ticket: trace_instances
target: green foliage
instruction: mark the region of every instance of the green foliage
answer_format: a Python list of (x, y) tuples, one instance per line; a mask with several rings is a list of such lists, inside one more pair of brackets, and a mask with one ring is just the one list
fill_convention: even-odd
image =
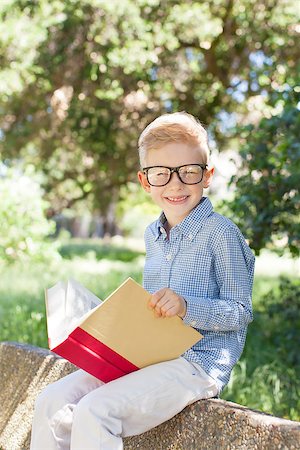
[(273, 329), (279, 331), (273, 336), (272, 341), (276, 348), (281, 359), (286, 361), (287, 365), (300, 369), (300, 354), (298, 350), (294, 345), (295, 342), (300, 342), (300, 280), (295, 280), (293, 281), (287, 278), (281, 278), (278, 293), (274, 295), (271, 303), (269, 299), (269, 294), (263, 297), (263, 301), (270, 305), (268, 309), (269, 322), (270, 322)]
[[(255, 306), (254, 322), (250, 325), (248, 335), (246, 347), (242, 358), (235, 368), (229, 384), (223, 395), (224, 399), (230, 399), (256, 409), (262, 409), (266, 412), (294, 420), (300, 420), (300, 357), (299, 353), (300, 331), (300, 282), (296, 279), (281, 278), (270, 285), (267, 292), (255, 299)], [(263, 284), (267, 280), (261, 280)]]
[(290, 86), (282, 93), (275, 98), (274, 106), (283, 110), (269, 118), (264, 118), (255, 126), (249, 126), (243, 129), (241, 133), (242, 148), (240, 153), (242, 160), (242, 165), (234, 179), (235, 189), (235, 198), (231, 205), (234, 219), (242, 229), (250, 241), (250, 245), (257, 253), (269, 244), (280, 249), (287, 247), (294, 256), (299, 255), (300, 243), (300, 201), (299, 184), (300, 162), (300, 144), (299, 140), (300, 116), (297, 104), (299, 98), (299, 88)]
[(283, 74), (288, 73), (293, 78), (298, 55), (297, 36), (297, 0), (268, 0), (229, 2), (224, 0), (164, 2), (156, 0), (124, 0), (118, 3), (99, 0), (42, 0), (35, 2), (24, 0), (12, 0), (1, 3), (0, 48), (1, 52), (0, 91), (0, 111), (4, 114), (0, 124), (2, 132), (2, 156), (12, 161), (21, 157), (42, 170), (45, 176), (43, 183), (53, 212), (58, 212), (83, 199), (90, 210), (99, 210), (103, 215), (111, 203), (117, 200), (119, 188), (134, 179), (138, 163), (136, 152), (137, 137), (142, 128), (157, 115), (168, 110), (188, 110), (210, 127), (210, 131), (220, 147), (224, 141), (219, 115), (223, 112), (243, 118), (248, 114), (248, 99), (261, 97), (263, 106), (268, 104), (273, 93), (282, 83)]
[(42, 259), (53, 258), (57, 256), (54, 244), (47, 243), (46, 239), (49, 234), (54, 231), (54, 224), (48, 221), (45, 216), (45, 211), (48, 205), (42, 198), (42, 193), (38, 183), (32, 179), (33, 173), (31, 169), (25, 174), (20, 170), (5, 170), (3, 166), (3, 174), (0, 178), (0, 227), (1, 231), (0, 240), (0, 261), (12, 262), (16, 260), (35, 259)]

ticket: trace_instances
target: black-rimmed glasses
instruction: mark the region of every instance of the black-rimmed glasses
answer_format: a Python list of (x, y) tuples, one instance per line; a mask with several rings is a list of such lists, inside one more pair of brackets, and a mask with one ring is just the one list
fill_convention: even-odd
[(203, 177), (204, 170), (207, 168), (207, 164), (189, 164), (176, 167), (154, 166), (142, 168), (143, 173), (146, 175), (148, 183), (152, 186), (159, 187), (166, 185), (170, 180), (173, 173), (176, 172), (181, 182), (188, 185), (198, 184), (202, 181)]

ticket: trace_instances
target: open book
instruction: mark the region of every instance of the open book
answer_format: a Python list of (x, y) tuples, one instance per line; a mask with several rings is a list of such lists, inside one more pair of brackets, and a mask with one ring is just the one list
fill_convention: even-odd
[(151, 295), (129, 277), (121, 286), (102, 302), (87, 289), (74, 280), (70, 280), (66, 283), (60, 282), (51, 288), (46, 290), (46, 306), (49, 349), (103, 381), (107, 382), (151, 364), (173, 359), (178, 357), (203, 337), (192, 327), (187, 325), (177, 316), (169, 318), (157, 318), (147, 305)]

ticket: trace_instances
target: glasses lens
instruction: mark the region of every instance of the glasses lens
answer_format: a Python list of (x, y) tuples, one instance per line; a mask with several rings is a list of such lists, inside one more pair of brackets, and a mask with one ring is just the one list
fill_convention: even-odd
[(170, 171), (168, 168), (162, 167), (156, 167), (148, 169), (148, 180), (151, 185), (156, 186), (162, 186), (168, 183), (170, 176)]
[(203, 169), (198, 165), (190, 165), (182, 167), (179, 170), (179, 175), (183, 183), (190, 184), (196, 184), (200, 182), (201, 182), (203, 174)]

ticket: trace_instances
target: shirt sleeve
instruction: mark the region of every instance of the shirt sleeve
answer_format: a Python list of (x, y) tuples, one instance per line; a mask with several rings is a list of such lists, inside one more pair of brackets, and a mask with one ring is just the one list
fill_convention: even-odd
[(252, 253), (238, 229), (228, 227), (219, 239), (214, 251), (214, 266), (216, 281), (219, 288), (219, 293), (218, 298), (202, 298), (190, 296), (185, 296), (187, 307), (186, 314), (183, 319), (185, 323), (199, 329), (213, 331), (238, 331), (244, 328), (253, 320), (251, 299), (252, 295), (253, 274), (254, 266), (254, 257)]

